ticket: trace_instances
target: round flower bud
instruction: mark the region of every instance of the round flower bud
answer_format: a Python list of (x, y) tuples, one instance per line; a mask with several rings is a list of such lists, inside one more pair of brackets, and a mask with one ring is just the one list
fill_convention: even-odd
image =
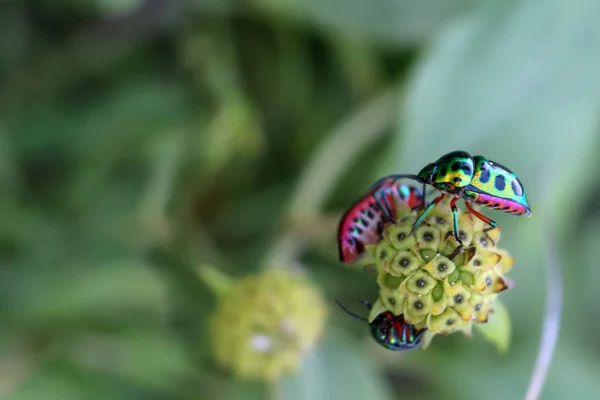
[(218, 307), (211, 320), (210, 331), (212, 338), (212, 349), (217, 362), (238, 377), (268, 381), (272, 381), (284, 374), (293, 372), (298, 368), (303, 353), (310, 350), (317, 342), (322, 332), (325, 319), (326, 307), (318, 289), (305, 280), (284, 270), (268, 269), (259, 274), (246, 277), (232, 284), (220, 295)]

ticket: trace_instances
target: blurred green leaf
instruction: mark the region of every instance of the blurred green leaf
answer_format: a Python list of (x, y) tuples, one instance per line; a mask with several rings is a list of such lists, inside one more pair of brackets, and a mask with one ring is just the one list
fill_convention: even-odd
[(186, 392), (183, 384), (194, 379), (194, 370), (182, 342), (172, 335), (162, 331), (153, 329), (134, 329), (124, 332), (90, 333), (57, 340), (43, 353), (34, 353), (32, 348), (24, 341), (7, 352), (4, 347), (1, 361), (0, 396), (4, 398), (17, 399), (150, 399), (158, 395), (176, 398), (175, 394)]
[[(600, 221), (598, 217), (588, 221), (589, 224), (587, 228), (578, 232), (576, 239), (577, 243), (568, 249), (565, 259), (569, 261), (567, 265), (568, 270), (563, 273), (565, 284), (564, 309), (563, 324), (562, 333), (571, 336), (581, 338), (583, 343), (594, 343), (600, 331), (600, 304), (598, 300), (598, 282), (600, 282), (600, 269), (598, 263), (600, 256), (598, 249), (598, 243), (600, 243)], [(578, 310), (581, 304), (586, 304), (586, 313), (581, 313), (570, 310)], [(583, 324), (587, 329), (579, 329)]]
[[(226, 395), (222, 398), (229, 400), (262, 400), (269, 399), (269, 385), (259, 382), (233, 381), (221, 381), (220, 385), (226, 385)], [(215, 386), (214, 393), (212, 396), (222, 396), (223, 392), (223, 388), (221, 387)], [(209, 395), (206, 399), (214, 398)]]
[(600, 391), (600, 383), (597, 378), (600, 374), (600, 370), (597, 360), (597, 353), (591, 352), (585, 348), (581, 348), (576, 341), (570, 339), (564, 335), (560, 335), (565, 339), (560, 342), (554, 356), (552, 366), (549, 372), (541, 398), (545, 400), (559, 400), (567, 398), (594, 398)]
[(366, 399), (375, 400), (392, 399), (385, 384), (377, 373), (377, 369), (372, 360), (351, 342), (346, 337), (344, 333), (340, 331), (330, 330), (321, 347), (307, 354), (303, 361), (302, 367), (298, 374), (282, 379), (277, 390), (278, 400), (295, 400)]
[(577, 161), (592, 151), (600, 99), (600, 83), (597, 73), (600, 68), (600, 26), (594, 16), (600, 12), (600, 3), (594, 0), (576, 0), (572, 2), (535, 0), (511, 1), (485, 2), (466, 18), (456, 20), (454, 24), (441, 31), (431, 48), (416, 67), (408, 86), (406, 107), (401, 114), (402, 127), (388, 165), (394, 165), (395, 170), (414, 173), (446, 152), (458, 149), (481, 153), (509, 167), (519, 175), (530, 195), (534, 213), (542, 188), (548, 179), (559, 180), (564, 184), (559, 195), (569, 195), (569, 188), (574, 174), (581, 179), (592, 171), (582, 171)]
[(95, 2), (98, 9), (100, 9), (103, 14), (110, 16), (117, 16), (129, 13), (135, 10), (142, 2), (142, 0), (96, 0)]
[(19, 5), (15, 3), (9, 4), (7, 3), (2, 4), (2, 11), (0, 14), (0, 73), (10, 73), (11, 70), (18, 68), (26, 57), (27, 49), (31, 44), (32, 36), (32, 27), (28, 24), (28, 20), (25, 14), (21, 12)]
[(219, 108), (207, 126), (203, 128), (204, 132), (202, 136), (205, 140), (201, 144), (202, 156), (205, 160), (207, 169), (211, 172), (219, 170), (232, 160), (239, 162), (246, 159), (255, 159), (262, 153), (264, 146), (260, 117), (254, 108), (242, 94), (236, 93), (223, 98)]
[(421, 348), (424, 349), (428, 349), (431, 344), (433, 340), (436, 335), (431, 333), (432, 332), (428, 330), (426, 331), (425, 331), (423, 335), (422, 340)]
[(161, 390), (174, 389), (186, 380), (193, 378), (193, 373), (191, 361), (183, 344), (172, 335), (154, 330), (130, 330), (118, 334), (96, 335), (82, 336), (71, 342), (68, 347), (69, 360), (76, 366), (82, 369), (116, 376), (130, 384)]
[[(458, 399), (483, 399), (490, 400), (523, 399), (527, 391), (535, 357), (532, 357), (537, 348), (537, 342), (526, 342), (518, 352), (512, 352), (508, 356), (486, 352), (477, 353), (474, 349), (466, 350), (460, 357), (468, 355), (467, 362), (461, 362), (454, 357), (439, 357), (431, 361), (431, 373), (435, 375), (439, 384), (436, 399), (445, 396)], [(546, 384), (540, 399), (547, 400), (561, 400), (567, 398), (594, 398), (600, 389), (600, 383), (594, 378), (600, 371), (590, 352), (582, 351), (574, 342), (566, 339), (558, 346)], [(447, 373), (459, 365), (461, 371), (454, 373)]]
[(16, 170), (14, 151), (11, 142), (9, 141), (7, 132), (0, 119), (0, 187), (7, 188), (15, 184)]
[(87, 321), (112, 320), (122, 318), (132, 313), (145, 314), (149, 313), (160, 315), (166, 311), (166, 289), (157, 274), (146, 265), (134, 259), (123, 259), (109, 262), (56, 268), (42, 272), (23, 273), (19, 280), (10, 290), (12, 298), (10, 311), (14, 317), (27, 323), (40, 324), (83, 323)]
[(10, 400), (79, 400), (83, 398), (91, 400), (119, 399), (140, 399), (144, 397), (135, 395), (135, 391), (107, 377), (102, 377), (84, 372), (78, 369), (60, 362), (46, 364), (37, 370), (29, 371), (29, 375), (25, 376), (22, 382), (13, 382), (17, 386), (10, 389)]
[(290, 194), (292, 184), (284, 184), (247, 194), (238, 194), (232, 199), (231, 203), (222, 205), (226, 210), (218, 222), (219, 233), (223, 235), (232, 236), (231, 228), (235, 226), (235, 232), (240, 235), (254, 237), (260, 234), (268, 234), (278, 227), (281, 222), (278, 218), (265, 218), (266, 215), (279, 215), (285, 206), (285, 203)]
[(503, 353), (507, 353), (510, 343), (511, 329), (510, 316), (505, 306), (500, 300), (495, 300), (493, 311), (489, 316), (487, 323), (483, 324), (475, 324), (475, 326), (486, 338), (497, 346), (499, 352)]
[(358, 0), (255, 0), (256, 4), (270, 11), (280, 12), (286, 16), (313, 24), (324, 29), (352, 36), (361, 36), (367, 39), (394, 45), (413, 45), (427, 39), (446, 22), (471, 6), (477, 0), (440, 0), (424, 2), (417, 0), (379, 0), (367, 2)]

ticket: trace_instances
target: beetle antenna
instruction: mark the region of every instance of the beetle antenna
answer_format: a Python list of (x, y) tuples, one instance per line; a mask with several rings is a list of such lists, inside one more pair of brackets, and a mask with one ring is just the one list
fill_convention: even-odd
[(370, 310), (372, 309), (372, 304), (368, 301), (361, 298), (358, 298), (359, 301), (363, 304)]
[(420, 183), (424, 183), (424, 182), (420, 177), (416, 175), (406, 174), (393, 174), (395, 175), (391, 175), (385, 176), (374, 183), (371, 187), (371, 191), (380, 185), (385, 181), (391, 179), (393, 180), (408, 179), (414, 180)]
[(337, 305), (347, 314), (361, 321), (367, 322), (368, 324), (368, 320), (365, 318), (357, 315), (351, 312), (346, 308), (336, 299), (334, 299)]

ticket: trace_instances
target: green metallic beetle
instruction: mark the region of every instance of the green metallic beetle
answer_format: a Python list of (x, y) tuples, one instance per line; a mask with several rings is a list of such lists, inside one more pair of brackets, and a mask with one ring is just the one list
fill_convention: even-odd
[[(456, 202), (461, 198), (465, 201), (465, 205), (470, 212), (489, 226), (486, 232), (497, 227), (497, 223), (474, 209), (471, 203), (498, 210), (514, 215), (532, 215), (526, 196), (525, 189), (515, 174), (507, 168), (482, 156), (470, 156), (466, 151), (454, 151), (443, 156), (433, 163), (428, 164), (416, 175), (393, 175), (387, 176), (378, 181), (374, 186), (386, 179), (399, 179), (406, 178), (415, 180), (423, 184), (423, 190), (426, 185), (431, 185), (443, 193), (434, 199), (419, 216), (413, 225), (411, 234), (420, 225), (434, 207), (443, 200), (446, 195), (453, 196), (450, 206), (453, 213), (454, 235), (457, 241), (462, 245), (458, 232), (458, 223)], [(423, 205), (427, 204), (423, 200)]]

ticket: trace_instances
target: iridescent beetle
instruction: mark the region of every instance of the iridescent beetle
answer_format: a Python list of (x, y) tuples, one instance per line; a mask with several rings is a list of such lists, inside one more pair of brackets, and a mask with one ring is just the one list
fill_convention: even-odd
[(474, 209), (470, 203), (474, 203), (515, 215), (525, 214), (530, 216), (531, 212), (523, 186), (516, 175), (507, 168), (482, 156), (472, 157), (464, 151), (454, 151), (443, 156), (433, 163), (428, 164), (416, 175), (392, 175), (384, 177), (374, 184), (373, 187), (378, 187), (380, 183), (403, 178), (413, 179), (423, 184), (423, 191), (426, 185), (431, 185), (443, 193), (434, 199), (419, 216), (413, 225), (411, 233), (422, 223), (432, 209), (448, 194), (453, 196), (450, 206), (453, 213), (454, 235), (457, 241), (462, 244), (459, 237), (456, 201), (463, 198), (466, 206), (470, 212), (489, 226), (485, 231), (486, 232), (497, 227), (497, 223)]
[[(386, 348), (394, 351), (407, 350), (419, 347), (421, 344), (422, 337), (427, 329), (416, 329), (414, 325), (407, 323), (402, 315), (396, 316), (390, 311), (386, 311), (381, 313), (369, 324), (372, 336), (378, 344)], [(366, 318), (357, 315), (351, 312), (342, 305), (339, 301), (335, 300), (338, 306), (347, 314), (361, 321), (368, 322)], [(358, 299), (369, 309), (373, 306), (367, 301)]]
[(421, 207), (423, 200), (423, 193), (420, 188), (416, 188), (405, 184), (401, 184), (394, 179), (382, 179), (370, 189), (368, 194), (353, 205), (342, 217), (338, 229), (338, 240), (340, 260), (347, 264), (355, 261), (365, 253), (365, 245), (377, 244), (381, 239), (385, 224), (396, 220), (396, 204), (403, 202), (410, 208)]

